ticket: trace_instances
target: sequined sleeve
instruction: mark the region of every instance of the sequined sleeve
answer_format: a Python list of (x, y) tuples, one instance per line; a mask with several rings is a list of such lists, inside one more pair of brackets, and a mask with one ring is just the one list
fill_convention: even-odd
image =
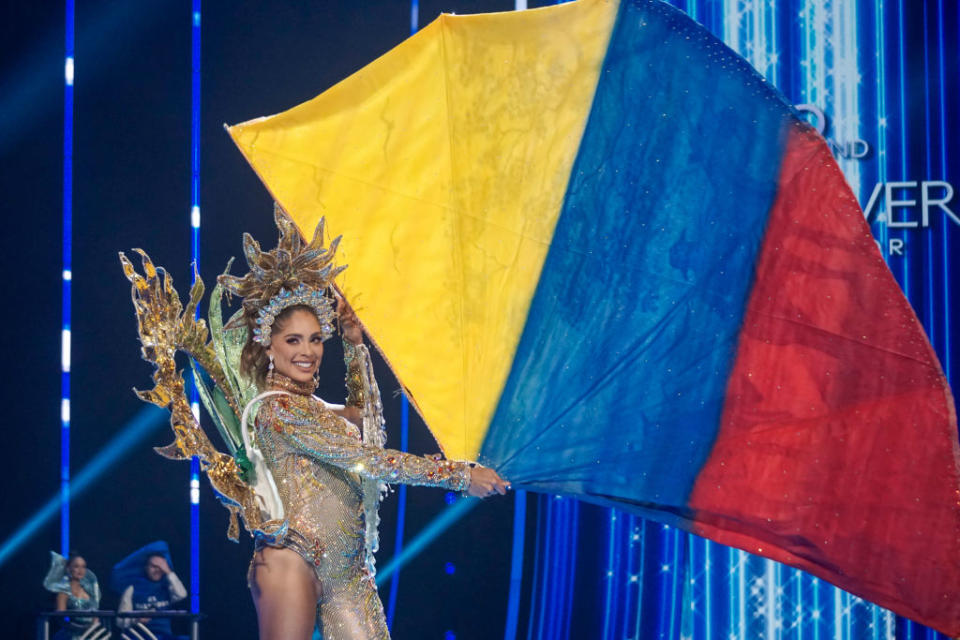
[(258, 416), (259, 426), (272, 437), (276, 434), (296, 451), (318, 460), (378, 481), (415, 485), (435, 486), (457, 491), (465, 490), (470, 484), (470, 467), (466, 463), (445, 460), (440, 457), (425, 457), (363, 444), (354, 426), (314, 401), (282, 395), (265, 402)]

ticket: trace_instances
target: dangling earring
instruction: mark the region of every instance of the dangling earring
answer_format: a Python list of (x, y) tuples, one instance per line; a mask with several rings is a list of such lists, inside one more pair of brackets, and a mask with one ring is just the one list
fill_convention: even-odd
[(272, 372), (274, 369), (274, 360), (272, 354), (268, 354), (269, 359), (268, 368), (268, 372)]

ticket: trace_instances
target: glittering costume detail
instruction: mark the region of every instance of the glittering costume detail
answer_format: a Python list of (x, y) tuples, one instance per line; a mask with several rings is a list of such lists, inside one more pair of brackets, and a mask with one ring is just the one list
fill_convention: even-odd
[[(244, 254), (251, 271), (244, 276), (220, 275), (219, 282), (228, 293), (244, 297), (243, 308), (257, 316), (257, 326), (254, 330), (254, 339), (263, 346), (269, 346), (274, 318), (287, 307), (295, 305), (309, 305), (316, 314), (325, 338), (332, 334), (335, 315), (330, 299), (324, 293), (331, 285), (336, 275), (347, 267), (333, 267), (333, 260), (340, 238), (333, 239), (328, 248), (323, 245), (324, 227), (323, 219), (316, 227), (313, 238), (308, 245), (304, 245), (299, 232), (293, 222), (279, 206), (275, 205), (275, 221), (280, 233), (277, 247), (270, 251), (262, 251), (259, 244), (248, 233), (243, 236)], [(241, 324), (241, 317), (227, 323), (227, 329)]]
[(329, 298), (321, 292), (309, 288), (302, 284), (292, 290), (284, 289), (270, 300), (269, 304), (259, 312), (256, 322), (257, 326), (254, 330), (254, 339), (265, 347), (270, 347), (272, 326), (276, 318), (287, 308), (293, 306), (307, 306), (313, 309), (321, 325), (321, 332), (324, 339), (328, 338), (333, 332), (332, 320), (334, 315), (332, 304)]
[(266, 384), (268, 389), (280, 390), (302, 395), (309, 395), (314, 392), (318, 384), (314, 378), (304, 382), (296, 381), (284, 375), (271, 371), (266, 378)]
[(120, 258), (126, 277), (132, 282), (132, 298), (137, 318), (143, 358), (155, 365), (154, 388), (148, 391), (135, 391), (140, 399), (171, 411), (170, 423), (177, 439), (171, 444), (154, 450), (173, 460), (188, 460), (195, 455), (221, 502), (231, 512), (227, 536), (236, 542), (239, 532), (237, 516), (241, 516), (248, 531), (267, 531), (277, 524), (266, 521), (262, 515), (253, 489), (242, 477), (234, 458), (217, 450), (201, 427), (185, 395), (183, 377), (176, 364), (175, 355), (178, 350), (186, 351), (200, 366), (223, 392), (222, 414), (239, 419), (240, 411), (234, 395), (228, 391), (232, 388), (213, 342), (208, 342), (208, 330), (204, 320), (195, 318), (196, 308), (204, 292), (203, 280), (196, 273), (188, 304), (183, 305), (168, 273), (154, 265), (145, 252), (137, 250), (141, 257), (144, 275), (140, 275), (122, 252)]
[[(289, 527), (287, 535), (273, 544), (293, 549), (315, 570), (323, 591), (320, 612), (324, 638), (389, 638), (366, 551), (366, 499), (370, 486), (379, 502), (379, 482), (434, 486), (461, 491), (469, 485), (469, 466), (463, 463), (413, 455), (365, 443), (358, 427), (334, 413), (320, 400), (307, 394), (289, 392), (268, 397), (261, 406), (257, 417), (256, 438), (279, 491)], [(258, 541), (260, 548), (267, 544)]]
[(345, 404), (363, 409), (367, 399), (364, 390), (364, 374), (361, 356), (358, 352), (360, 347), (344, 341), (344, 360), (347, 367), (346, 381), (346, 385), (348, 392), (348, 396)]

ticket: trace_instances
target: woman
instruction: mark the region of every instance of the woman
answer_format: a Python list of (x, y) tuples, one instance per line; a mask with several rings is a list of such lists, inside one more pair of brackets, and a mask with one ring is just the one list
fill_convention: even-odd
[[(55, 609), (59, 611), (89, 611), (99, 609), (100, 591), (97, 579), (93, 572), (88, 570), (85, 559), (76, 552), (71, 552), (68, 558), (51, 551), (51, 565), (43, 583), (46, 589), (56, 594)], [(101, 626), (97, 618), (77, 618), (69, 618), (64, 628), (55, 635), (55, 640), (102, 640), (110, 636), (109, 631)]]
[[(262, 401), (255, 420), (256, 456), (261, 455), (268, 474), (257, 472), (259, 485), (268, 479), (279, 499), (283, 525), (272, 535), (258, 534), (249, 577), (262, 640), (310, 638), (318, 616), (324, 640), (389, 639), (389, 635), (372, 573), (372, 552), (376, 546), (377, 505), (384, 482), (442, 487), (480, 497), (504, 493), (509, 486), (492, 470), (464, 463), (413, 455), (384, 448), (379, 399), (357, 318), (341, 299), (336, 314), (329, 294), (336, 271), (329, 266), (335, 246), (323, 251), (316, 247), (319, 230), (310, 246), (302, 247), (297, 240), (283, 251), (262, 252), (248, 235), (245, 239), (245, 253), (252, 270), (246, 277), (221, 276), (221, 285), (235, 295), (244, 296), (244, 320), (249, 330), (241, 361), (241, 371), (263, 391), (252, 403)], [(326, 337), (331, 336), (338, 315), (343, 333), (349, 395), (345, 406), (331, 405), (313, 395)], [(282, 241), (289, 221), (278, 218)]]

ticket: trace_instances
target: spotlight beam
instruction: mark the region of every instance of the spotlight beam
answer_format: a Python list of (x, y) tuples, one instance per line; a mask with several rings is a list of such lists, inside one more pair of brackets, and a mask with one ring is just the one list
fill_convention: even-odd
[(389, 561), (382, 570), (377, 572), (376, 583), (381, 586), (394, 572), (399, 570), (408, 563), (445, 531), (469, 512), (481, 501), (476, 498), (462, 498), (449, 507), (432, 521), (415, 537), (409, 542), (400, 554)]
[[(168, 412), (153, 406), (147, 406), (140, 410), (127, 424), (72, 480), (70, 495), (72, 500), (95, 483), (112, 465), (146, 437), (153, 430), (167, 421)], [(14, 553), (57, 514), (62, 503), (61, 495), (57, 493), (20, 527), (0, 545), (0, 567), (4, 564)]]

